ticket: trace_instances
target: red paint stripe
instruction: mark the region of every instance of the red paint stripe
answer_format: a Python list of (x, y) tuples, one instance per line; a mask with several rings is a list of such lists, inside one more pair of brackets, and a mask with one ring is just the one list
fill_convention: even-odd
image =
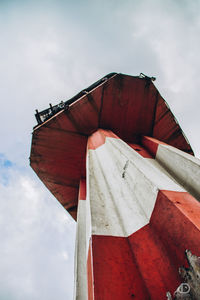
[(131, 143), (127, 143), (130, 147), (143, 157), (146, 158), (155, 158), (148, 152), (149, 151), (140, 145)]
[(86, 200), (86, 181), (85, 179), (81, 179), (79, 185), (79, 194), (78, 199), (81, 200)]
[(155, 159), (156, 155), (159, 144), (168, 145), (154, 138), (146, 136), (143, 136), (142, 139), (142, 144), (151, 154)]
[[(103, 300), (107, 300), (136, 299), (140, 300), (147, 299), (165, 299), (167, 290), (173, 293), (181, 282), (178, 272), (179, 267), (187, 264), (185, 257), (185, 250), (189, 249), (198, 256), (200, 256), (200, 203), (194, 198), (186, 192), (160, 191), (157, 198), (155, 207), (149, 224), (145, 226), (127, 238), (107, 236), (92, 236), (92, 253), (94, 281), (94, 299)], [(88, 256), (91, 257), (91, 249)]]
[(187, 249), (191, 250), (195, 255), (200, 256), (200, 222), (199, 218), (200, 214), (200, 203), (194, 198), (186, 192), (160, 191), (158, 195), (156, 203), (150, 222), (151, 225), (160, 237), (165, 245), (168, 249), (168, 252), (171, 257), (173, 261), (174, 266), (177, 268), (186, 263), (184, 252)]
[(92, 256), (91, 241), (89, 243), (88, 257), (87, 260), (87, 275), (88, 291), (88, 300), (94, 300), (94, 293), (93, 276), (93, 271), (92, 260)]
[(99, 147), (105, 143), (105, 141), (106, 137), (110, 137), (118, 139), (120, 138), (111, 131), (107, 130), (99, 129), (91, 135), (88, 139), (88, 149), (95, 149)]
[(95, 299), (102, 300), (110, 300), (114, 299), (118, 300), (125, 299), (135, 299), (139, 300), (150, 299), (165, 299), (167, 291), (175, 291), (177, 287), (181, 282), (178, 273), (178, 268), (174, 264), (168, 252), (168, 248), (164, 245), (161, 239), (151, 227), (149, 224), (132, 235), (128, 238), (105, 236), (93, 236), (93, 255), (94, 277), (94, 291)]
[(142, 274), (142, 278), (148, 290), (150, 297), (149, 299), (166, 299), (166, 291), (175, 291), (178, 286), (181, 282), (178, 274), (178, 270), (179, 269), (175, 268), (170, 256), (168, 254), (167, 248), (163, 245), (162, 241), (159, 237), (154, 231), (149, 224), (148, 224), (129, 237), (130, 244), (135, 257), (135, 259), (141, 274)]
[(143, 281), (136, 264), (127, 238), (120, 237), (104, 236), (98, 236), (94, 235), (92, 238), (93, 266), (94, 270), (94, 295), (95, 300), (117, 300), (146, 299), (150, 299)]

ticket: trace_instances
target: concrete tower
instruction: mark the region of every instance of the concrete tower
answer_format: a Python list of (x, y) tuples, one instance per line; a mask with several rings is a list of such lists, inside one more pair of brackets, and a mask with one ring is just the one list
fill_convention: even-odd
[(200, 161), (193, 156), (193, 152), (177, 121), (149, 77), (145, 76), (134, 77), (115, 73), (111, 73), (71, 99), (36, 113), (38, 125), (34, 128), (30, 161), (31, 166), (46, 186), (77, 222), (77, 229), (75, 263), (75, 286), (74, 299), (83, 300), (108, 300), (180, 299), (200, 299), (198, 286), (200, 282), (200, 212)]

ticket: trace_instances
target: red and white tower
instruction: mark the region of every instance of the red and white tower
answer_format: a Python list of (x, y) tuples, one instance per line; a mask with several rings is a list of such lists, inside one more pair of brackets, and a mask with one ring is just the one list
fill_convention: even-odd
[[(195, 276), (200, 275), (200, 263), (197, 258), (200, 254), (200, 177), (200, 160), (194, 157), (192, 150), (175, 118), (149, 77), (144, 76), (136, 77), (113, 73), (100, 80), (71, 99), (36, 114), (38, 125), (34, 128), (31, 153), (31, 166), (47, 187), (77, 222), (77, 230), (75, 264), (75, 300), (117, 300), (171, 299), (179, 295), (198, 298), (198, 278), (190, 278), (191, 274)], [(178, 267), (189, 265), (188, 269)], [(186, 286), (180, 286), (183, 281)]]

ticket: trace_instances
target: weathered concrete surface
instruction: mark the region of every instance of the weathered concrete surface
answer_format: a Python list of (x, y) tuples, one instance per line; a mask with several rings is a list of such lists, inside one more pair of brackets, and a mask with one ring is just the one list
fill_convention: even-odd
[(185, 252), (189, 267), (188, 268), (182, 267), (179, 270), (180, 274), (184, 281), (185, 282), (190, 286), (190, 291), (191, 299), (194, 299), (199, 300), (200, 298), (200, 257), (195, 256), (197, 255), (192, 254), (190, 250), (186, 250), (186, 252)]
[[(92, 234), (96, 234), (118, 236), (128, 236), (148, 224), (154, 207), (157, 196), (159, 190), (170, 190), (182, 192), (186, 190), (177, 184), (175, 180), (164, 171), (160, 165), (155, 163), (155, 160), (145, 159), (120, 139), (112, 138), (107, 137), (105, 143), (96, 149), (89, 149), (88, 152), (88, 196), (90, 200), (92, 229)], [(91, 138), (95, 139), (95, 133)]]
[(197, 158), (174, 147), (165, 144), (155, 139), (148, 137), (143, 137), (143, 145), (154, 155), (156, 159), (183, 187), (197, 199), (200, 201), (200, 159)]

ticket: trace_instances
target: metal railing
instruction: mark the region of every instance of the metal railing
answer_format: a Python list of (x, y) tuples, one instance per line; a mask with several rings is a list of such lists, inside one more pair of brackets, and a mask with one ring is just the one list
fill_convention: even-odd
[(49, 108), (46, 109), (40, 112), (39, 113), (37, 109), (35, 116), (39, 126), (41, 124), (44, 122), (60, 111), (67, 108), (68, 106), (77, 100), (81, 97), (88, 93), (95, 88), (112, 77), (118, 73), (110, 73), (91, 85), (87, 88), (83, 90), (73, 97), (69, 99), (66, 101), (62, 101), (58, 104), (53, 106), (50, 104)]

